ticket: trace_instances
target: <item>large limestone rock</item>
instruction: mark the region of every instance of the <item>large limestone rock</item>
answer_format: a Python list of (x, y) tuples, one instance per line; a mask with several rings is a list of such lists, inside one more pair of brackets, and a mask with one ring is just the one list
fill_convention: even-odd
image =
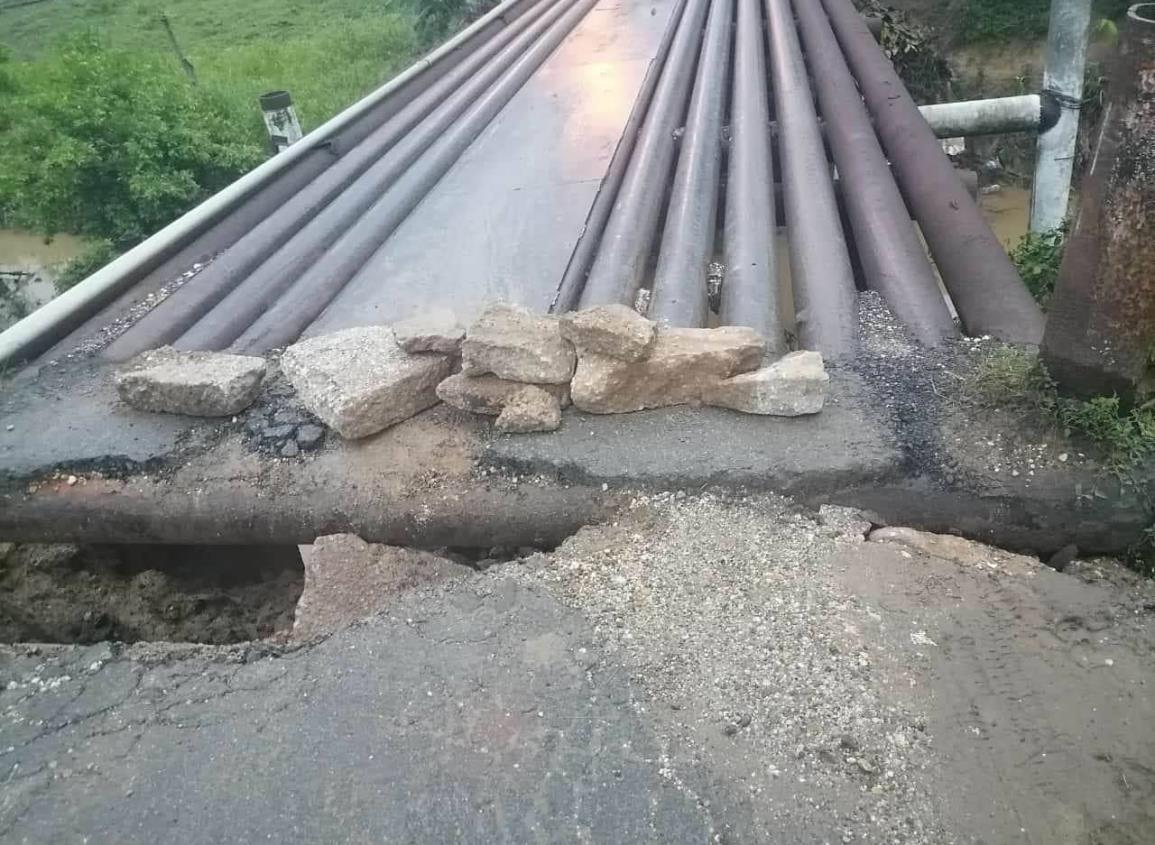
[(820, 352), (802, 351), (788, 354), (771, 365), (752, 372), (740, 374), (717, 384), (705, 394), (705, 401), (709, 404), (752, 414), (786, 416), (795, 416), (818, 413), (822, 409), (829, 381)]
[(338, 534), (318, 537), (312, 545), (300, 547), (305, 573), (305, 585), (297, 606), (292, 634), (299, 640), (333, 632), (382, 610), (394, 596), (405, 591), (432, 585), (450, 579), (466, 577), (473, 572), (468, 567), (423, 551), (368, 543), (353, 534)]
[(579, 355), (591, 352), (627, 361), (638, 361), (648, 356), (656, 339), (656, 324), (642, 316), (633, 309), (621, 304), (613, 304), (592, 307), (579, 312), (567, 313), (560, 318), (561, 334), (578, 348)]
[(557, 430), (561, 423), (561, 408), (557, 397), (537, 386), (526, 385), (505, 405), (494, 426), (501, 431), (515, 433), (544, 432)]
[(266, 371), (266, 363), (263, 358), (234, 355), (217, 352), (186, 352), (164, 347), (142, 354), (116, 375), (116, 386), (121, 399), (139, 410), (207, 417), (230, 416), (242, 410), (255, 400)]
[(451, 313), (439, 312), (419, 316), (394, 324), (393, 329), (398, 342), (402, 349), (409, 353), (432, 352), (454, 355), (458, 353), (465, 336), (465, 330)]
[(370, 326), (349, 329), (299, 342), (286, 350), (281, 361), (283, 371), (308, 409), (344, 438), (351, 439), (366, 437), (404, 420), (437, 403), (436, 387), (450, 371), (451, 363), (449, 356), (431, 353), (412, 355), (401, 349), (390, 327)]
[(744, 327), (729, 327), (706, 329), (660, 327), (650, 355), (641, 361), (629, 362), (601, 354), (585, 354), (581, 356), (571, 387), (573, 405), (591, 413), (621, 413), (680, 404), (698, 404), (722, 380), (757, 367), (764, 353), (764, 341), (755, 331)]
[(557, 318), (539, 315), (517, 306), (500, 303), (488, 307), (469, 329), (462, 347), (463, 372), (469, 375), (493, 374), (502, 378), (525, 383), (562, 383), (570, 381), (576, 359), (573, 346), (562, 337)]
[[(450, 376), (439, 384), (436, 391), (438, 397), (447, 404), (464, 411), (479, 414), (495, 416), (501, 414), (505, 407), (527, 384), (499, 378), (493, 375), (469, 376), (459, 373)], [(544, 384), (536, 385), (556, 398), (562, 407), (566, 407), (571, 399), (568, 384)]]

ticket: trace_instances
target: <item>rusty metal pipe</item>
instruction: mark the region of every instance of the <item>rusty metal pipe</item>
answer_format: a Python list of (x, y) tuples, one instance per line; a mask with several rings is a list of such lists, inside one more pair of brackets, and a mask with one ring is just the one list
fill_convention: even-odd
[[(360, 194), (368, 206), (376, 192), (373, 185), (381, 179), (382, 158), (436, 109), (443, 105), (545, 11), (556, 0), (542, 0), (486, 41), (427, 88), (405, 103), (361, 142), (346, 151), (292, 197), (261, 220), (203, 270), (193, 282), (185, 285), (143, 317), (132, 329), (110, 346), (106, 357), (120, 360), (174, 340), (189, 330), (211, 310), (332, 204), (349, 214), (356, 205), (348, 200)], [(285, 277), (301, 259), (301, 254), (290, 246), (262, 272), (273, 277)], [(467, 97), (459, 97), (458, 111), (468, 106)], [(365, 181), (343, 197), (357, 179)]]
[(584, 227), (565, 270), (550, 310), (554, 313), (563, 313), (577, 308), (601, 238), (614, 207), (642, 127), (647, 116), (688, 0), (679, 0), (673, 10), (653, 58), (650, 63), (616, 148), (591, 207)]
[[(415, 144), (420, 140), (426, 145), (423, 154), (398, 174), (397, 178), (355, 224), (345, 232), (261, 314), (237, 336), (229, 349), (244, 353), (262, 352), (294, 341), (316, 319), (355, 275), (385, 273), (380, 265), (382, 245), (468, 147), (598, 1), (594, 0), (564, 0), (539, 21), (549, 25), (455, 123), (438, 135), (422, 134), (411, 136)], [(532, 26), (525, 34), (536, 32)]]
[(1004, 250), (954, 172), (953, 167), (889, 61), (849, 0), (821, 0), (839, 43), (853, 73), (902, 193), (918, 222), (965, 329), (972, 335), (991, 335), (1003, 341), (1037, 344), (1042, 337), (1043, 317)]
[(769, 34), (769, 51), (779, 131), (779, 147), (797, 327), (801, 345), (833, 359), (851, 357), (857, 348), (857, 306), (853, 274), (834, 194), (831, 168), (826, 156), (810, 85), (791, 11), (790, 0), (765, 0)]
[(775, 246), (776, 213), (773, 193), (767, 187), (774, 185), (774, 168), (770, 142), (768, 96), (762, 18), (757, 0), (738, 0), (738, 8), (733, 69), (728, 172), (723, 231), (723, 259), (726, 269), (721, 295), (719, 319), (723, 325), (745, 325), (757, 331), (766, 339), (768, 351), (774, 354), (785, 352), (786, 345), (777, 275), (777, 262)]
[(698, 65), (697, 77), (689, 109), (655, 273), (649, 315), (652, 319), (684, 327), (705, 327), (709, 310), (706, 287), (706, 273), (713, 250), (721, 164), (721, 136), (725, 102), (725, 82), (729, 59), (733, 0), (712, 0)]
[(881, 293), (898, 319), (906, 325), (918, 342), (933, 347), (959, 334), (943, 298), (925, 250), (915, 231), (852, 77), (821, 7), (805, 0), (795, 4), (802, 39), (805, 46), (826, 127), (826, 133), (843, 188), (842, 195), (854, 236), (854, 242), (868, 287)]
[(690, 0), (683, 15), (627, 171), (602, 237), (580, 301), (583, 307), (612, 303), (633, 304), (644, 277), (657, 234), (658, 225), (677, 146), (675, 131), (681, 124), (686, 112), (704, 21), (709, 4), (708, 0)]

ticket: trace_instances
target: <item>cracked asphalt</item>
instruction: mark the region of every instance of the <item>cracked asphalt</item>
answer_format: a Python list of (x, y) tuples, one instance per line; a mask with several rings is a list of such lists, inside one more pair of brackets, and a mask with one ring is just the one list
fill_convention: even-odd
[(663, 842), (986, 842), (1141, 843), (1155, 826), (1154, 590), (1106, 562), (1080, 562), (1061, 575), (1032, 560), (960, 541), (943, 543), (891, 534), (884, 543), (862, 539), (869, 527), (843, 508), (809, 513), (782, 499), (665, 495), (639, 497), (617, 522), (583, 530), (554, 551), (391, 596), (370, 619), (305, 644), (18, 646), (0, 648), (0, 839), (6, 842)]

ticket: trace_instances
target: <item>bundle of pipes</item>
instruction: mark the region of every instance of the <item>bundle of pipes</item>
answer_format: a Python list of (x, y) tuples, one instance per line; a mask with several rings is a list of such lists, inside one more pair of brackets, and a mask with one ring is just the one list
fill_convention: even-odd
[(540, 0), (423, 89), (412, 94), (370, 134), (220, 254), (192, 283), (178, 289), (108, 347), (105, 355), (117, 361), (166, 343), (182, 349), (229, 349), (257, 353), (295, 340), (357, 273), (372, 272), (374, 260), (388, 237), (594, 4), (595, 0)]
[[(856, 352), (855, 262), (867, 287), (879, 291), (918, 341), (932, 346), (959, 334), (918, 230), (922, 233), (965, 330), (1015, 342), (1038, 343), (1042, 327), (1041, 314), (886, 57), (849, 0), (794, 1), (720, 0), (687, 0), (658, 56), (658, 67), (644, 89), (624, 142), (564, 278), (556, 310), (614, 302), (634, 305), (640, 288), (651, 287), (649, 316), (680, 326), (702, 326), (708, 322), (706, 277), (716, 250), (716, 214), (722, 214), (720, 252), (725, 268), (718, 319), (724, 324), (749, 325), (767, 337), (773, 349), (783, 349), (790, 326), (777, 270), (774, 233), (781, 222), (787, 237), (796, 334), (800, 345), (838, 359)], [(774, 173), (781, 172), (783, 220), (776, 220)], [(770, 136), (771, 110), (776, 121), (778, 169)], [(728, 159), (721, 135), (729, 122)]]
[[(757, 329), (774, 352), (785, 351), (790, 332), (801, 346), (837, 359), (856, 353), (856, 280), (880, 292), (919, 341), (933, 345), (958, 333), (911, 216), (915, 218), (965, 330), (1011, 341), (1038, 342), (1042, 317), (878, 44), (848, 0), (674, 0), (674, 8), (565, 271), (560, 268), (554, 311), (609, 302), (636, 303), (640, 289), (650, 289), (649, 316), (677, 325), (700, 326), (712, 321), (706, 283), (709, 264), (718, 257), (726, 267), (716, 320)], [(257, 353), (287, 344), (340, 308), (334, 303), (389, 274), (391, 236), (593, 7), (598, 0), (507, 0), (406, 73), (130, 252), (0, 338), (0, 359), (39, 352), (98, 311), (123, 314), (146, 297), (131, 287), (144, 278), (187, 278), (106, 347), (104, 357), (119, 361), (160, 345)], [(776, 236), (784, 228), (789, 255), (789, 284), (779, 278)], [(189, 266), (213, 257), (192, 279)]]

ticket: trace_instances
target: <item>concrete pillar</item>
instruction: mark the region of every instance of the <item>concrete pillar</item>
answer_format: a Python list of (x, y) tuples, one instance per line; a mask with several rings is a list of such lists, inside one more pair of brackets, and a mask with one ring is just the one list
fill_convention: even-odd
[(1092, 0), (1052, 0), (1043, 81), (1043, 94), (1058, 104), (1060, 110), (1055, 125), (1038, 136), (1035, 172), (1032, 185), (1030, 228), (1033, 232), (1049, 232), (1062, 225), (1067, 215), (1069, 194), (1075, 157)]
[(1042, 356), (1051, 374), (1065, 391), (1083, 396), (1116, 392), (1128, 398), (1148, 391), (1155, 351), (1155, 240), (1150, 229), (1155, 221), (1155, 2), (1132, 6), (1122, 27), (1119, 49), (1111, 73), (1106, 106), (1090, 169), (1083, 181), (1082, 202), (1068, 242), (1043, 340)]
[(286, 91), (273, 91), (260, 96), (259, 101), (272, 148), (275, 153), (280, 152), (303, 137), (303, 133), (293, 105), (290, 94)]

